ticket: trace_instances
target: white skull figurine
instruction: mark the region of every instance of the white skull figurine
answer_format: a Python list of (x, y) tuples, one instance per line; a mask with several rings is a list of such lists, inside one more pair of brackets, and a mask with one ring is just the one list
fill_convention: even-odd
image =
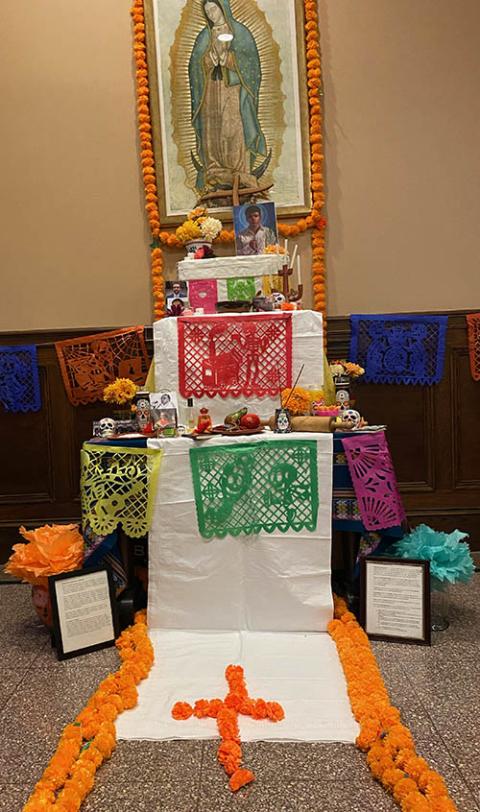
[(106, 438), (114, 436), (116, 433), (116, 427), (115, 420), (112, 418), (106, 417), (99, 420), (100, 436)]
[(274, 307), (276, 308), (280, 308), (281, 304), (285, 303), (285, 297), (281, 292), (277, 291), (273, 291), (272, 295), (273, 297), (274, 303)]
[(361, 416), (359, 412), (353, 409), (345, 409), (342, 414), (342, 419), (352, 423), (352, 431), (358, 428), (360, 424), (361, 420)]

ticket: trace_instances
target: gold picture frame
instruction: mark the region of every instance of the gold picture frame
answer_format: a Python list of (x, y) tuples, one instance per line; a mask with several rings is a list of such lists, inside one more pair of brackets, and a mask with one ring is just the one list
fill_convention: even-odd
[[(307, 75), (306, 68), (304, 6), (303, 0), (267, 0), (262, 5), (276, 12), (270, 15), (259, 8), (256, 0), (218, 0), (230, 8), (234, 19), (256, 34), (261, 62), (262, 82), (270, 84), (269, 93), (258, 91), (258, 121), (270, 155), (263, 182), (273, 181), (274, 185), (269, 199), (275, 202), (278, 217), (301, 217), (309, 214), (312, 209)], [(192, 86), (189, 82), (188, 65), (201, 29), (202, 0), (173, 0), (167, 5), (161, 0), (145, 0), (145, 22), (153, 144), (161, 226), (176, 226), (185, 219), (185, 214), (197, 204), (200, 194), (192, 185), (195, 171), (199, 174), (195, 153), (196, 137), (191, 115)], [(232, 221), (231, 204), (225, 204), (216, 210), (224, 223)], [(264, 169), (261, 155), (253, 172)]]

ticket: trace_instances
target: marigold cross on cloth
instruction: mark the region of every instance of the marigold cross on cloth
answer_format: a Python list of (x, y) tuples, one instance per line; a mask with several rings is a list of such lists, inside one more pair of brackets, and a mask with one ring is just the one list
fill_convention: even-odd
[(217, 752), (218, 759), (230, 777), (229, 786), (233, 792), (254, 780), (254, 775), (251, 771), (241, 767), (242, 753), (238, 723), (238, 714), (249, 716), (257, 720), (268, 720), (279, 723), (284, 717), (283, 708), (278, 702), (253, 699), (249, 696), (245, 681), (243, 668), (238, 665), (229, 665), (224, 673), (230, 689), (223, 700), (217, 698), (210, 700), (201, 699), (196, 701), (193, 707), (188, 702), (176, 702), (172, 709), (172, 717), (177, 720), (185, 720), (193, 715), (199, 719), (208, 717), (217, 719), (218, 731), (222, 741)]

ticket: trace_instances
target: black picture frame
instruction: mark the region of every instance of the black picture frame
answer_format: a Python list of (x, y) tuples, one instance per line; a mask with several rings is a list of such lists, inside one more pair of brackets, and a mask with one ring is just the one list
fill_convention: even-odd
[[(105, 566), (90, 567), (50, 576), (48, 580), (52, 609), (53, 633), (53, 642), (55, 646), (58, 659), (62, 660), (85, 654), (114, 645), (120, 631), (115, 592), (111, 570)], [(102, 607), (103, 614), (99, 615), (104, 622), (105, 628), (104, 635), (100, 633), (101, 638), (92, 643), (87, 641), (98, 636), (98, 631), (91, 630), (89, 635), (87, 631), (82, 636), (88, 640), (83, 644), (72, 648), (68, 637), (65, 633), (67, 629), (67, 620), (81, 620), (84, 609), (85, 621), (88, 617), (88, 609), (94, 604), (99, 604), (98, 608)], [(85, 604), (78, 600), (83, 595), (81, 590), (78, 597), (75, 601), (73, 591), (71, 595), (72, 603), (70, 609), (77, 617), (67, 618), (64, 602), (63, 586), (73, 579), (81, 579), (85, 597), (89, 598), (88, 587), (91, 587), (90, 598), (96, 593), (91, 589), (104, 593), (104, 598)], [(103, 579), (98, 578), (99, 573), (105, 574)]]
[[(402, 643), (431, 646), (430, 576), (430, 566), (428, 561), (417, 559), (367, 556), (361, 560), (360, 583), (360, 622), (370, 639)], [(417, 580), (416, 584), (412, 581), (409, 585), (409, 589), (413, 590), (418, 589), (417, 599), (420, 603), (421, 617), (421, 631), (418, 635), (406, 633), (405, 615), (401, 618), (402, 595), (398, 596), (398, 604), (396, 608), (392, 602), (392, 593), (388, 594), (389, 586), (380, 584), (375, 594), (376, 608), (377, 612), (382, 609), (382, 599), (384, 603), (383, 611), (385, 616), (383, 620), (385, 631), (381, 631), (382, 621), (373, 617), (375, 612), (371, 604), (375, 596), (369, 595), (369, 575), (368, 568), (378, 566), (395, 568), (400, 578), (401, 568), (414, 568), (421, 571), (421, 578)], [(395, 634), (395, 617), (398, 617), (398, 629)], [(390, 589), (395, 585), (393, 580)], [(384, 576), (387, 571), (383, 570)], [(403, 603), (405, 605), (405, 595)]]

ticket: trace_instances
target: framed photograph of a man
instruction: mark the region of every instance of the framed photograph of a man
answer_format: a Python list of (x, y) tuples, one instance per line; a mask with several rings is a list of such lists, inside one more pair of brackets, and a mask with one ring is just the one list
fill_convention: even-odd
[(277, 229), (274, 202), (253, 204), (248, 203), (240, 206), (235, 206), (233, 210), (236, 251), (237, 255), (250, 255), (263, 254), (266, 247), (277, 245)]
[[(267, 196), (277, 205), (278, 214), (301, 215), (311, 210), (310, 168), (303, 1), (297, 0), (145, 0), (151, 111), (161, 219), (164, 224), (178, 223), (200, 200), (210, 208), (224, 209), (222, 220), (230, 219), (234, 187), (240, 189), (240, 201), (258, 202), (264, 189), (273, 184)], [(242, 199), (242, 190), (252, 190)]]

